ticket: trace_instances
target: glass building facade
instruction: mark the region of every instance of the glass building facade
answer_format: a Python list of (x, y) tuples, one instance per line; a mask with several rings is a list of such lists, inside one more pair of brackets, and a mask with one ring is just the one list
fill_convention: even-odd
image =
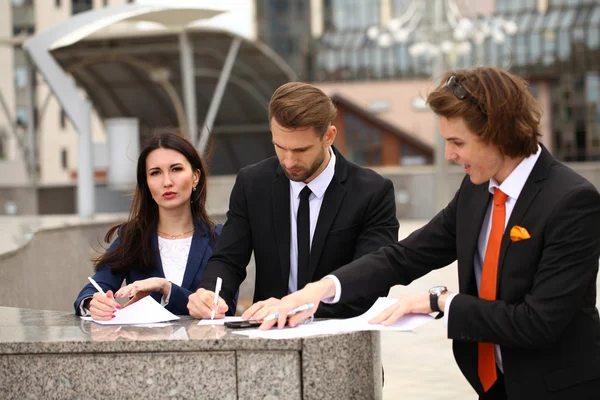
[(313, 80), (312, 71), (312, 56), (315, 50), (311, 47), (314, 43), (311, 38), (311, 14), (310, 1), (300, 0), (256, 0), (256, 18), (258, 39), (270, 47), (292, 67), (301, 80)]
[[(434, 1), (424, 0), (321, 0), (318, 14), (306, 8), (315, 2), (296, 0), (258, 0), (257, 12), (261, 39), (271, 46), (301, 74), (299, 79), (326, 82), (344, 82), (399, 79), (429, 79), (433, 72), (433, 60), (425, 56), (412, 57), (408, 50), (412, 44), (425, 41), (440, 43), (442, 38), (452, 38), (452, 29), (447, 17), (437, 32), (433, 32)], [(512, 36), (506, 35), (502, 40), (489, 36), (479, 43), (471, 41), (471, 51), (461, 55), (451, 52), (444, 57), (445, 67), (454, 68), (488, 65), (507, 68), (531, 81), (533, 92), (541, 81), (549, 87), (551, 108), (550, 114), (554, 155), (565, 161), (588, 160), (600, 160), (600, 0), (496, 0), (493, 15), (515, 23), (518, 31)], [(423, 12), (418, 13), (418, 20), (405, 42), (394, 41), (383, 47), (377, 38), (371, 39), (367, 33), (372, 26), (384, 30), (389, 19), (404, 18), (414, 1), (422, 1)], [(322, 33), (311, 40), (310, 31), (311, 13), (322, 19)], [(476, 24), (488, 18), (476, 14), (470, 19)], [(382, 21), (382, 16), (387, 13), (387, 21)]]

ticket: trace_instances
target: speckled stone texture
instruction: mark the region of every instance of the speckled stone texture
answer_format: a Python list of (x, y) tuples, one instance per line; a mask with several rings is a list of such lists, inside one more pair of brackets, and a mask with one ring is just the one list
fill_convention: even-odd
[(357, 332), (348, 334), (307, 338), (303, 340), (302, 363), (303, 400), (333, 400), (341, 399), (348, 400), (355, 399), (359, 400), (382, 399), (382, 371), (379, 332)]
[(243, 400), (301, 400), (301, 358), (299, 352), (266, 351), (237, 351), (238, 382), (238, 399)]
[(269, 400), (300, 399), (381, 399), (381, 365), (379, 332), (363, 332), (298, 339), (280, 340), (258, 339), (234, 334), (223, 326), (200, 326), (189, 316), (159, 327), (129, 326), (102, 326), (63, 312), (0, 307), (0, 399), (130, 399), (254, 399)]
[(39, 355), (0, 355), (0, 398), (5, 399), (111, 399), (236, 399), (236, 372), (234, 352), (200, 353), (156, 353), (96, 354), (92, 356), (83, 354)]

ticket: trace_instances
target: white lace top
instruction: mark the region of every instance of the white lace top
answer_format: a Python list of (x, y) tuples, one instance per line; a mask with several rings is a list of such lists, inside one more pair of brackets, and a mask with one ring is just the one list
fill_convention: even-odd
[(159, 236), (158, 239), (158, 245), (163, 269), (166, 279), (176, 285), (181, 286), (183, 279), (190, 249), (191, 247), (192, 237), (180, 239), (166, 239)]

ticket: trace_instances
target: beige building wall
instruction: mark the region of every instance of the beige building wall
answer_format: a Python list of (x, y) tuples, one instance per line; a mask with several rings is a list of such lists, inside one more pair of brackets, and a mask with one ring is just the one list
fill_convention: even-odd
[(432, 114), (427, 107), (422, 107), (428, 92), (433, 89), (431, 81), (421, 81), (376, 81), (329, 83), (316, 83), (316, 85), (329, 95), (338, 94), (363, 107), (372, 111), (379, 109), (388, 109), (376, 113), (379, 117), (396, 126), (408, 133), (417, 137), (429, 145), (434, 146), (435, 140), (434, 120)]
[[(73, 172), (77, 170), (78, 160), (78, 134), (67, 116), (62, 123), (62, 108), (44, 81), (42, 76), (38, 74), (37, 101), (40, 118), (38, 151), (40, 166), (40, 185), (59, 185), (76, 182), (73, 178)], [(54, 1), (38, 1), (35, 8), (36, 20), (36, 31), (40, 32), (71, 17), (71, 1), (61, 1), (61, 7), (56, 8)], [(103, 125), (96, 112), (92, 112), (92, 139), (94, 143), (106, 143), (106, 137)], [(126, 4), (127, 0), (108, 0), (107, 6), (113, 6)], [(93, 4), (94, 8), (100, 8), (104, 6), (103, 0), (94, 0)], [(63, 163), (63, 151), (66, 155), (66, 169)], [(85, 98), (85, 93), (82, 89), (81, 94)]]

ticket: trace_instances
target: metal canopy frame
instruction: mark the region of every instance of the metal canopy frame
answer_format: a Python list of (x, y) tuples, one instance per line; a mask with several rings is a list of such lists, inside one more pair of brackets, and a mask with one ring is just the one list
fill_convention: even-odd
[[(224, 12), (222, 10), (188, 6), (184, 7), (174, 6), (128, 4), (123, 6), (98, 9), (81, 13), (63, 22), (58, 24), (26, 41), (23, 46), (30, 58), (44, 78), (69, 118), (80, 135), (79, 146), (78, 185), (77, 197), (78, 211), (81, 218), (91, 218), (95, 214), (93, 157), (91, 125), (91, 103), (79, 94), (74, 82), (59, 65), (50, 52), (55, 49), (70, 45), (108, 26), (125, 21), (148, 21), (161, 23), (184, 31), (184, 27), (197, 20), (211, 18)], [(182, 73), (186, 80), (194, 79), (194, 67), (188, 60), (192, 59), (190, 46), (186, 44), (185, 32), (181, 36), (182, 57), (185, 61), (182, 65)], [(193, 96), (186, 96), (186, 109), (190, 111), (195, 104)], [(191, 115), (196, 113), (188, 112), (188, 122)]]

